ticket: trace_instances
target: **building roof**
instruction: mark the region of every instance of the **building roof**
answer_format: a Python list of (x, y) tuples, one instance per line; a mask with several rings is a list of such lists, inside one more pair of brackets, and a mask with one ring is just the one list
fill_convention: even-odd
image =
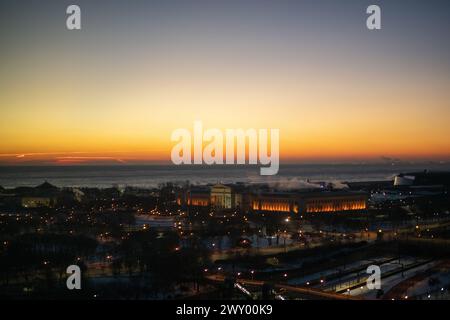
[(47, 181), (45, 181), (45, 182), (35, 187), (36, 189), (45, 190), (56, 190), (59, 189), (55, 186), (51, 184)]
[(413, 185), (439, 185), (450, 186), (450, 171), (431, 171), (425, 170), (421, 172), (402, 173), (398, 177), (414, 177)]
[(254, 193), (256, 195), (266, 197), (278, 197), (282, 198), (303, 197), (323, 197), (327, 196), (332, 197), (351, 196), (356, 195), (366, 195), (366, 193), (361, 191), (350, 191), (336, 190), (338, 191), (332, 190), (318, 190), (320, 191), (315, 190), (313, 191), (309, 190), (309, 191), (285, 192), (280, 191), (268, 192), (267, 191)]

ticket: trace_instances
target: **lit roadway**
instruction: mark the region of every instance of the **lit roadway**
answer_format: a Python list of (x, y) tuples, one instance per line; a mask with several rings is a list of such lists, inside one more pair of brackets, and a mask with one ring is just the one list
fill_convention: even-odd
[(420, 221), (417, 226), (413, 225), (402, 226), (398, 228), (394, 229), (385, 229), (381, 230), (377, 231), (370, 231), (348, 232), (336, 232), (324, 231), (325, 236), (332, 236), (339, 237), (343, 234), (352, 235), (355, 237), (354, 240), (363, 240), (372, 241), (377, 240), (379, 231), (383, 232), (383, 240), (392, 240), (398, 238), (405, 237), (408, 233), (416, 231), (430, 230), (437, 229), (450, 226), (450, 221), (446, 220), (442, 220), (440, 221)]
[[(274, 284), (274, 289), (282, 289), (288, 292), (296, 293), (314, 299), (339, 300), (361, 300), (361, 298), (353, 296), (345, 295), (340, 294), (331, 292), (325, 292), (318, 289), (310, 288), (299, 287), (282, 284)], [(246, 285), (255, 286), (262, 286), (266, 282), (257, 280), (243, 279), (239, 279), (235, 282)], [(206, 277), (209, 281), (217, 282), (224, 282), (225, 277), (221, 275), (210, 275)]]
[[(392, 276), (400, 273), (404, 273), (409, 270), (425, 265), (430, 264), (431, 260), (425, 260), (427, 261), (416, 262), (418, 263), (413, 263), (409, 265), (401, 267), (396, 269), (382, 274), (381, 279), (382, 280), (383, 280)], [(348, 293), (349, 290), (351, 290), (355, 289), (359, 287), (366, 287), (366, 283), (367, 279), (365, 277), (363, 280), (355, 284), (356, 283), (351, 283), (346, 286), (341, 286), (339, 290), (336, 291), (339, 293)]]

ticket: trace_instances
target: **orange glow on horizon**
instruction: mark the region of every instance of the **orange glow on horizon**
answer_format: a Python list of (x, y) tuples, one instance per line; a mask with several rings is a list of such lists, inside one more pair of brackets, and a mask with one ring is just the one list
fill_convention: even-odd
[[(101, 73), (93, 73), (91, 69), (67, 77), (56, 70), (40, 70), (46, 77), (35, 71), (18, 70), (26, 75), (18, 81), (12, 81), (5, 88), (6, 93), (0, 97), (0, 137), (0, 163), (11, 164), (33, 162), (57, 164), (65, 163), (132, 162), (140, 161), (169, 162), (172, 144), (170, 137), (173, 130), (184, 127), (192, 132), (194, 120), (202, 120), (204, 128), (233, 129), (280, 129), (280, 161), (346, 161), (354, 159), (378, 159), (383, 156), (404, 159), (450, 160), (450, 127), (447, 123), (450, 116), (450, 92), (445, 86), (450, 80), (438, 77), (429, 83), (419, 82), (421, 74), (409, 79), (397, 74), (395, 83), (382, 77), (368, 80), (355, 70), (350, 70), (345, 83), (325, 70), (310, 72), (310, 79), (290, 72), (282, 74), (268, 66), (267, 77), (261, 77), (261, 70), (236, 75), (225, 69), (217, 70), (218, 74), (202, 74), (200, 70), (188, 69), (181, 73), (172, 69), (152, 77), (144, 70), (137, 69), (127, 74), (105, 79)], [(373, 93), (372, 82), (380, 83), (376, 94)], [(78, 159), (60, 160), (56, 157), (78, 157)], [(104, 159), (84, 158), (80, 157), (110, 157)], [(124, 76), (135, 81), (123, 82)], [(278, 75), (274, 81), (270, 74)]]

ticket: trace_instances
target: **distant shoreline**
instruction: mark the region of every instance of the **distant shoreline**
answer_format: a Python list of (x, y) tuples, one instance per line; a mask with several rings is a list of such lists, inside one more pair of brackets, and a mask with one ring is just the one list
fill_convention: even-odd
[[(57, 164), (41, 163), (43, 164), (32, 163), (0, 164), (0, 168), (31, 167), (41, 168), (44, 167), (60, 168), (75, 167), (165, 167), (182, 168), (184, 167), (189, 169), (196, 168), (220, 168), (224, 167), (228, 168), (235, 167), (239, 168), (246, 167), (252, 168), (259, 166), (250, 164), (240, 165), (232, 164), (212, 165), (200, 164), (175, 165), (170, 162), (140, 163), (133, 162), (126, 163), (92, 163), (80, 164)], [(394, 161), (390, 162), (384, 161), (344, 161), (306, 162), (280, 162), (280, 166), (288, 167), (305, 166), (374, 166), (437, 166), (442, 166), (450, 168), (450, 161), (442, 161), (425, 160), (421, 161)]]

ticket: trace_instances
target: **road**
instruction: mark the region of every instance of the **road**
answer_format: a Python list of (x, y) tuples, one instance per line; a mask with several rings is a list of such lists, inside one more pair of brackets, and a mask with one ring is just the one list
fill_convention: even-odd
[[(331, 292), (325, 292), (321, 290), (310, 288), (299, 287), (282, 284), (274, 284), (274, 289), (282, 289), (288, 292), (293, 292), (312, 299), (337, 300), (361, 300), (361, 298), (353, 296), (345, 295), (340, 294)], [(244, 285), (257, 286), (263, 286), (265, 282), (256, 280), (244, 279), (237, 279), (237, 282)], [(225, 282), (225, 277), (221, 275), (210, 275), (205, 278), (213, 282)]]

